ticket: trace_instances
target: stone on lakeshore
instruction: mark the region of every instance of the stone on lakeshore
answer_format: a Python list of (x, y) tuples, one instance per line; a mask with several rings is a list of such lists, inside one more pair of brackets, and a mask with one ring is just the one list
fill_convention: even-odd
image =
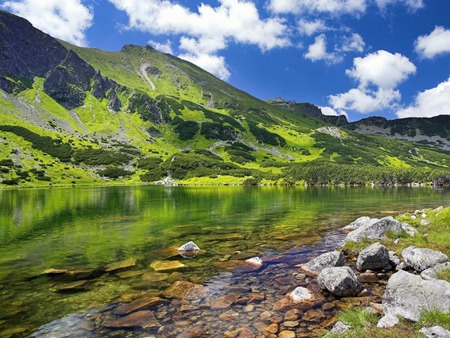
[(392, 267), (396, 268), (401, 262), (399, 258), (395, 252), (393, 251), (389, 251), (389, 263)]
[(403, 225), (392, 217), (388, 215), (388, 217), (383, 218), (372, 224), (368, 224), (364, 225), (349, 233), (346, 238), (344, 242), (351, 241), (358, 242), (366, 238), (373, 240), (378, 240), (383, 238), (388, 231), (390, 231), (396, 234), (401, 233), (403, 229)]
[(296, 309), (292, 309), (288, 311), (287, 311), (284, 317), (284, 320), (287, 321), (294, 321), (299, 319), (302, 313), (300, 310)]
[(81, 280), (80, 281), (76, 281), (71, 283), (60, 285), (55, 289), (56, 292), (65, 293), (78, 292), (87, 291), (88, 289), (89, 284), (87, 281)]
[(245, 262), (249, 264), (256, 265), (254, 266), (261, 267), (263, 264), (263, 262), (260, 257), (251, 257), (253, 258), (246, 259)]
[(118, 262), (112, 263), (106, 266), (106, 272), (112, 272), (129, 268), (135, 267), (137, 264), (137, 258), (131, 258)]
[(338, 321), (333, 327), (329, 334), (335, 334), (340, 335), (351, 329), (351, 326), (350, 326), (346, 324), (341, 321)]
[(402, 270), (391, 276), (386, 287), (382, 302), (383, 308), (385, 315), (390, 314), (412, 321), (418, 321), (423, 311), (431, 309), (435, 309), (445, 313), (450, 313), (450, 283), (446, 281), (437, 279), (431, 280), (425, 280), (420, 277)]
[(214, 262), (213, 265), (214, 266), (221, 269), (232, 272), (250, 272), (258, 270), (262, 266), (260, 266), (243, 261), (237, 260), (228, 260), (230, 261), (218, 262)]
[(362, 250), (359, 254), (357, 258), (357, 263), (356, 263), (358, 271), (375, 270), (380, 270), (387, 266), (389, 262), (389, 253), (386, 247), (378, 242), (373, 244)]
[(178, 251), (200, 251), (200, 248), (192, 241), (189, 242), (183, 245), (178, 248)]
[(151, 269), (152, 268), (156, 271), (166, 271), (178, 269), (183, 268), (186, 266), (184, 264), (178, 261), (156, 261), (150, 264)]
[(150, 298), (145, 298), (137, 299), (127, 304), (124, 304), (115, 309), (114, 313), (118, 315), (126, 315), (136, 311), (143, 310), (149, 307), (160, 303), (164, 300), (158, 297), (148, 297)]
[(424, 334), (426, 337), (431, 338), (450, 338), (450, 331), (447, 330), (441, 326), (434, 326), (432, 327), (426, 328), (422, 328), (419, 332)]
[(163, 295), (167, 298), (177, 298), (182, 299), (187, 297), (189, 293), (194, 292), (195, 292), (195, 289), (201, 289), (205, 288), (202, 285), (196, 284), (186, 281), (177, 281), (165, 291), (164, 290)]
[(252, 330), (250, 328), (246, 327), (241, 327), (243, 328), (239, 328), (231, 332), (225, 332), (224, 338), (238, 338), (236, 337), (243, 338), (254, 338), (256, 337)]
[(438, 278), (437, 273), (444, 270), (450, 270), (450, 262), (448, 262), (444, 263), (438, 264), (421, 272), (420, 276), (424, 279), (429, 280)]
[(152, 311), (147, 310), (143, 311), (135, 312), (127, 316), (113, 320), (104, 321), (103, 325), (104, 327), (114, 329), (126, 329), (135, 328), (150, 329), (159, 328), (161, 325), (155, 317)]
[(228, 294), (219, 297), (211, 301), (211, 309), (226, 309), (230, 307), (239, 297), (239, 295), (237, 294)]
[(278, 338), (295, 338), (296, 336), (295, 332), (293, 331), (284, 330), (282, 331), (278, 334)]
[(363, 216), (354, 221), (346, 226), (340, 229), (343, 229), (341, 230), (351, 231), (361, 227), (364, 226), (370, 225), (378, 221), (380, 219), (375, 218), (371, 218), (367, 216)]
[(193, 326), (195, 327), (186, 328), (188, 329), (183, 330), (183, 332), (178, 335), (177, 334), (177, 338), (200, 338), (205, 336), (202, 328), (198, 326)]
[(318, 322), (325, 318), (325, 315), (321, 310), (317, 309), (311, 309), (307, 311), (306, 312), (303, 316), (302, 319), (303, 320), (311, 322)]
[(328, 252), (321, 255), (313, 259), (307, 263), (298, 265), (302, 270), (308, 273), (313, 275), (317, 275), (325, 268), (343, 266), (345, 262), (345, 259), (343, 253), (338, 251), (331, 251), (333, 252)]
[(342, 267), (338, 267), (326, 268), (321, 271), (318, 276), (318, 283), (320, 288), (328, 290), (331, 293), (336, 296), (344, 297), (347, 296), (351, 296), (359, 294), (363, 289), (362, 285), (361, 285), (353, 271), (347, 266)]
[(278, 333), (279, 329), (279, 328), (278, 324), (274, 323), (275, 324), (271, 324), (265, 328), (266, 331), (270, 333), (274, 334)]
[(441, 252), (432, 250), (427, 248), (417, 248), (411, 245), (402, 251), (402, 256), (406, 265), (410, 267), (419, 272), (421, 272), (438, 264), (447, 262), (449, 257)]
[(396, 316), (392, 314), (388, 314), (384, 316), (378, 321), (377, 326), (379, 328), (389, 328), (394, 326), (398, 324), (399, 322), (399, 318)]

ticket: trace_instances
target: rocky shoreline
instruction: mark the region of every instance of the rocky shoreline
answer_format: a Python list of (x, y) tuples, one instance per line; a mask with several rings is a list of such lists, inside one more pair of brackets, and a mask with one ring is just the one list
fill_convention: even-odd
[[(396, 325), (401, 317), (415, 323), (424, 310), (437, 309), (445, 313), (450, 314), (450, 283), (437, 277), (437, 271), (450, 269), (448, 257), (440, 252), (426, 248), (406, 247), (399, 256), (380, 242), (387, 236), (399, 236), (395, 243), (402, 240), (402, 236), (414, 236), (418, 231), (406, 223), (402, 223), (389, 216), (378, 220), (362, 217), (335, 233), (322, 254), (313, 256), (310, 249), (305, 247), (295, 247), (283, 253), (270, 253), (257, 257), (246, 257), (214, 263), (223, 272), (205, 282), (195, 280), (182, 273), (184, 264), (177, 259), (193, 251), (201, 256), (202, 252), (194, 243), (187, 243), (180, 252), (175, 247), (164, 251), (164, 260), (156, 261), (151, 264), (152, 272), (136, 270), (137, 260), (130, 259), (112, 264), (100, 273), (93, 270), (64, 270), (52, 269), (43, 272), (47, 277), (60, 281), (58, 292), (81, 292), (91, 278), (98, 278), (101, 273), (107, 273), (125, 279), (138, 277), (141, 281), (133, 285), (133, 292), (122, 295), (119, 301), (75, 315), (70, 315), (42, 326), (29, 337), (99, 337), (225, 337), (229, 338), (260, 337), (308, 337), (341, 334), (353, 328), (338, 320), (339, 312), (359, 307), (379, 318), (377, 327), (390, 327)], [(450, 334), (444, 327), (423, 328), (424, 337), (446, 337)], [(369, 240), (376, 242), (368, 244), (356, 255), (346, 249), (345, 242), (365, 243)], [(413, 215), (427, 223), (425, 212), (420, 211)], [(336, 250), (336, 244), (341, 244)]]

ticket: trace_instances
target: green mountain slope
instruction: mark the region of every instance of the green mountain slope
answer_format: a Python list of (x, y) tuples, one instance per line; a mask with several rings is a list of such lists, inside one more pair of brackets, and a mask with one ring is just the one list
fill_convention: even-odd
[[(229, 85), (190, 63), (147, 47), (126, 45), (118, 53), (78, 47), (56, 40), (32, 27), (26, 20), (0, 11), (0, 88), (0, 184), (16, 186), (124, 183), (128, 184), (157, 181), (168, 178), (185, 183), (220, 184), (291, 183), (297, 181), (315, 181), (303, 175), (311, 168), (319, 168), (325, 163), (343, 168), (357, 167), (364, 174), (357, 183), (386, 180), (374, 174), (396, 170), (390, 182), (397, 182), (398, 173), (408, 172), (408, 179), (430, 180), (448, 173), (450, 153), (436, 148), (338, 129), (328, 122), (308, 114), (309, 106), (305, 105), (291, 109), (257, 99)], [(339, 183), (335, 176), (332, 183)]]

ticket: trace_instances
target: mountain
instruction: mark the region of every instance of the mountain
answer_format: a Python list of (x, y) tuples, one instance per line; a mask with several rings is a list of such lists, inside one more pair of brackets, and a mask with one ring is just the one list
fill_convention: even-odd
[[(326, 163), (328, 169), (337, 166), (347, 172), (359, 167), (358, 182), (363, 183), (375, 179), (385, 182), (389, 172), (389, 182), (397, 182), (402, 173), (408, 172), (407, 179), (429, 180), (448, 173), (450, 153), (427, 145), (394, 140), (374, 135), (365, 135), (337, 127), (341, 122), (319, 116), (311, 104), (288, 105), (262, 101), (218, 79), (193, 64), (149, 47), (127, 45), (117, 52), (107, 52), (96, 49), (77, 47), (56, 39), (36, 29), (24, 19), (0, 10), (0, 184), (16, 186), (138, 183), (175, 180), (188, 184), (219, 184), (292, 183), (298, 181), (323, 182), (305, 175)], [(356, 183), (340, 176), (332, 182)]]
[(309, 103), (298, 103), (294, 101), (286, 101), (280, 97), (267, 102), (271, 104), (287, 110), (304, 112), (309, 115), (336, 126), (362, 134), (377, 135), (396, 139), (422, 143), (441, 148), (445, 150), (450, 150), (450, 115), (444, 115), (428, 118), (408, 118), (389, 120), (383, 117), (377, 117), (377, 116), (365, 118), (354, 122), (348, 122), (346, 115), (334, 116), (330, 116), (324, 115), (319, 107)]

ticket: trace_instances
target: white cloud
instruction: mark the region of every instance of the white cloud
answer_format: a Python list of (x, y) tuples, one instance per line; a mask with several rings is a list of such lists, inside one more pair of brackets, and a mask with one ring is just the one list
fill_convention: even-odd
[(341, 57), (333, 53), (328, 53), (326, 43), (326, 37), (323, 33), (315, 38), (315, 42), (308, 47), (308, 51), (304, 55), (305, 58), (310, 60), (314, 62), (321, 60), (331, 63), (336, 63), (341, 61), (342, 59)]
[(424, 5), (423, 0), (375, 0), (376, 5), (383, 11), (389, 6), (392, 5), (396, 5), (400, 4), (405, 6), (408, 10), (413, 12), (424, 7)]
[(87, 42), (85, 32), (92, 24), (93, 16), (93, 11), (82, 4), (80, 0), (67, 0), (63, 1), (59, 0), (22, 0), (20, 1), (7, 1), (3, 3), (2, 7), (9, 10), (14, 13), (27, 19), (37, 28), (55, 37), (79, 46), (86, 46)]
[(350, 36), (344, 36), (342, 40), (342, 46), (340, 49), (345, 52), (349, 52), (353, 51), (358, 52), (362, 52), (364, 51), (365, 43), (363, 39), (360, 34), (354, 33)]
[(450, 115), (450, 76), (447, 80), (439, 84), (435, 87), (419, 93), (416, 97), (413, 104), (406, 108), (399, 110), (396, 114), (399, 118), (414, 117), (431, 117), (441, 115)]
[(160, 52), (164, 53), (173, 54), (172, 44), (170, 40), (166, 40), (166, 42), (165, 43), (161, 43), (153, 40), (150, 40), (146, 43), (150, 46), (154, 48)]
[(231, 40), (238, 43), (257, 45), (263, 52), (278, 47), (285, 47), (291, 44), (288, 36), (289, 30), (284, 21), (278, 17), (265, 19), (261, 19), (256, 5), (252, 2), (245, 0), (219, 0), (219, 5), (215, 7), (211, 5), (202, 3), (195, 13), (186, 7), (168, 0), (109, 0), (117, 9), (125, 11), (129, 18), (129, 28), (156, 34), (171, 34), (182, 35), (179, 46), (184, 52), (180, 56), (210, 71), (214, 70), (214, 74), (225, 80), (229, 77), (229, 72), (226, 67), (224, 58), (216, 55), (219, 51), (226, 48)]
[(339, 116), (343, 115), (347, 117), (348, 120), (348, 114), (343, 110), (342, 109), (336, 110), (331, 107), (326, 106), (324, 107), (319, 107), (321, 110), (323, 115), (330, 116)]
[(398, 101), (401, 97), (399, 90), (378, 88), (376, 91), (360, 89), (361, 88), (353, 88), (347, 92), (335, 95), (329, 95), (329, 101), (334, 109), (354, 110), (363, 113), (369, 113), (390, 107), (393, 103)]
[(415, 50), (421, 57), (426, 58), (433, 58), (440, 54), (446, 53), (450, 53), (450, 30), (440, 26), (438, 26), (428, 35), (419, 36), (415, 44)]
[(218, 77), (223, 80), (227, 80), (229, 78), (230, 74), (225, 61), (224, 57), (219, 56), (215, 55), (205, 54), (183, 54), (178, 56), (185, 60), (193, 63), (211, 73), (216, 75)]
[(415, 73), (416, 69), (415, 65), (410, 62), (408, 58), (398, 53), (393, 54), (383, 50), (382, 50), (369, 54), (363, 58), (359, 57), (355, 58), (353, 62), (353, 68), (346, 71), (346, 74), (359, 82), (361, 87), (366, 87), (371, 84), (386, 89), (393, 89), (400, 83), (407, 79), (410, 75)]
[(359, 15), (365, 12), (367, 7), (366, 0), (270, 0), (269, 9), (278, 14), (287, 13), (302, 13), (306, 12), (311, 13), (326, 13), (334, 15), (348, 14)]
[(317, 19), (312, 21), (304, 20), (306, 19), (301, 19), (298, 23), (298, 28), (300, 33), (307, 36), (310, 36), (316, 33), (326, 31), (330, 29), (328, 28), (323, 20)]

